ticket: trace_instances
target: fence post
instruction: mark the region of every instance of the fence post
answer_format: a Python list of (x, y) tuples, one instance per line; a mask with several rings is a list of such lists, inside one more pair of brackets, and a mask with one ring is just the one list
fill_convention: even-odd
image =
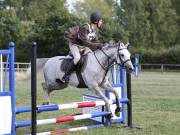
[(127, 94), (128, 102), (127, 107), (128, 115), (127, 113), (128, 117), (127, 126), (130, 128), (132, 128), (132, 104), (131, 89), (131, 72), (130, 74), (127, 70), (126, 72), (126, 76), (127, 88)]
[(163, 74), (164, 67), (163, 63), (162, 65), (161, 63), (161, 71)]
[(37, 51), (36, 53), (37, 49), (37, 44), (34, 42), (32, 42), (31, 58), (31, 108), (32, 106), (31, 110), (32, 108), (31, 115), (31, 129), (32, 127), (31, 131), (31, 135), (36, 135), (37, 131), (37, 124), (36, 109), (37, 111), (36, 107), (37, 108), (36, 98), (37, 94), (36, 96), (37, 87), (36, 84), (37, 86), (36, 81), (37, 77), (36, 70), (36, 63)]
[(17, 72), (20, 72), (19, 63), (17, 63)]

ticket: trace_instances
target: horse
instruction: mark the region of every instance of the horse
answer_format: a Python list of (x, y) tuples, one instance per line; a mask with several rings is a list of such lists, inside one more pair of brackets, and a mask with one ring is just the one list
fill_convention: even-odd
[[(114, 94), (116, 98), (116, 104), (115, 115), (118, 116), (120, 115), (120, 102), (119, 100), (120, 98), (116, 90), (114, 89), (109, 81), (107, 74), (108, 69), (116, 62), (118, 64), (123, 66), (128, 70), (133, 72), (134, 68), (130, 58), (130, 53), (128, 50), (128, 45), (130, 44), (125, 44), (121, 42), (119, 42), (115, 44), (116, 45), (106, 47), (87, 54), (86, 59), (86, 63), (80, 72), (81, 76), (81, 81), (79, 78), (76, 72), (73, 72), (70, 77), (69, 83), (64, 83), (62, 80), (62, 76), (63, 78), (65, 72), (62, 69), (64, 59), (65, 60), (72, 60), (72, 57), (68, 56), (56, 56), (51, 58), (37, 59), (37, 71), (43, 68), (43, 70), (45, 82), (41, 83), (45, 94), (45, 102), (46, 104), (50, 103), (50, 101), (49, 96), (52, 91), (57, 90), (61, 90), (69, 86), (78, 87), (83, 79), (83, 81), (86, 87), (90, 90), (91, 90), (105, 102), (106, 111), (110, 112), (109, 118), (113, 117), (110, 109), (110, 105), (108, 101), (108, 99), (101, 90), (101, 88), (105, 90), (108, 90)], [(15, 74), (15, 75), (18, 79), (23, 80), (28, 79), (30, 76), (30, 67), (29, 67), (25, 74), (20, 73)]]

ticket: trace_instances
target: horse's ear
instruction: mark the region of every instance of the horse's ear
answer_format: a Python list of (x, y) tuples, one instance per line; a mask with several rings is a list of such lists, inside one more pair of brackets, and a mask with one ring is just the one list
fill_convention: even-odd
[(122, 42), (120, 42), (120, 47), (124, 47), (124, 43)]
[(127, 43), (126, 43), (125, 47), (128, 48), (129, 44), (130, 46), (129, 42)]
[(118, 43), (119, 46), (121, 43), (122, 43), (120, 39), (117, 43)]

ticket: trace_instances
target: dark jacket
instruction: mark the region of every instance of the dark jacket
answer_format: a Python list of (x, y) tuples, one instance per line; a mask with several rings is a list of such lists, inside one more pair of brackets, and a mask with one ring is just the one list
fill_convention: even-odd
[(99, 48), (101, 44), (98, 39), (99, 39), (99, 29), (97, 27), (91, 28), (90, 25), (86, 24), (83, 25), (79, 27), (77, 26), (69, 28), (69, 30), (65, 32), (65, 39), (66, 39), (74, 44), (80, 45), (88, 47), (93, 50), (95, 50)]

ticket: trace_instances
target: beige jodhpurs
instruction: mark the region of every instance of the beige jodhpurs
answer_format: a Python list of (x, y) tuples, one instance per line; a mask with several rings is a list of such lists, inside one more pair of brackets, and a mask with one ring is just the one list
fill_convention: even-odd
[(93, 52), (87, 47), (78, 45), (74, 44), (73, 45), (70, 41), (69, 43), (69, 47), (72, 54), (74, 58), (74, 60), (73, 60), (75, 65), (78, 63), (81, 57), (80, 52), (84, 51), (83, 55), (84, 54), (88, 54), (86, 53)]

